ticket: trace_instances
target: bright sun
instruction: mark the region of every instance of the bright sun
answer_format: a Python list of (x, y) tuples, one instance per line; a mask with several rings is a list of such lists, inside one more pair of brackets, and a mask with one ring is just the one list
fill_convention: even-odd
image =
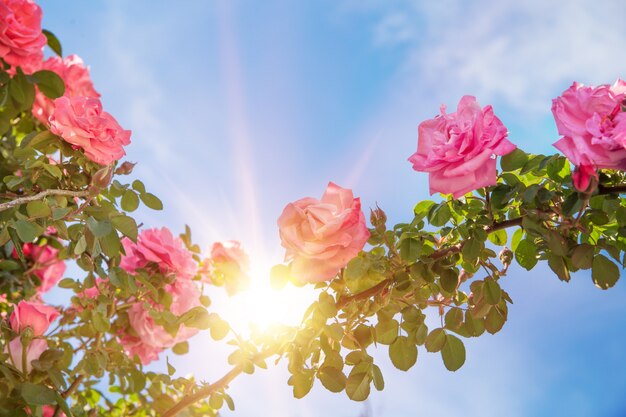
[(275, 324), (292, 325), (298, 325), (301, 321), (303, 314), (316, 297), (316, 293), (311, 286), (297, 287), (289, 285), (280, 290), (273, 289), (270, 285), (269, 275), (271, 266), (253, 261), (250, 276), (250, 285), (239, 294), (217, 301), (220, 305), (219, 311), (237, 332), (245, 333), (249, 331), (250, 325), (254, 325), (264, 330)]

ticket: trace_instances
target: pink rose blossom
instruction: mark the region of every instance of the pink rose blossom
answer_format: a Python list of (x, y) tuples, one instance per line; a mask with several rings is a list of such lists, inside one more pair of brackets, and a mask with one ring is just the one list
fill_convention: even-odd
[[(625, 142), (626, 124), (621, 112), (621, 104), (626, 97), (626, 83), (620, 79), (614, 85), (586, 86), (576, 82), (560, 96), (553, 100), (552, 110), (558, 131), (562, 138), (554, 144), (576, 167), (585, 165), (598, 169), (604, 168), (626, 170), (626, 153)], [(585, 168), (586, 172), (591, 168)]]
[(43, 339), (33, 339), (27, 347), (26, 356), (26, 370), (23, 369), (22, 362), (22, 356), (23, 348), (20, 337), (14, 339), (10, 342), (7, 350), (10, 355), (11, 361), (17, 369), (24, 373), (29, 373), (32, 369), (32, 361), (39, 359), (42, 353), (48, 349), (47, 341)]
[[(89, 74), (89, 70), (84, 64), (81, 58), (76, 55), (71, 55), (63, 59), (57, 56), (51, 57), (42, 63), (41, 67), (37, 70), (49, 70), (54, 72), (60, 76), (65, 84), (65, 97), (76, 97), (99, 98), (100, 94), (95, 90)], [(37, 89), (35, 102), (33, 106), (33, 114), (42, 124), (47, 124), (49, 116), (54, 112), (54, 105), (53, 100), (47, 97)]]
[(159, 358), (159, 353), (164, 350), (162, 347), (155, 347), (142, 342), (138, 337), (125, 334), (119, 340), (119, 341), (127, 355), (131, 358), (138, 356), (142, 364), (146, 365)]
[[(181, 325), (174, 337), (161, 326), (157, 324), (142, 303), (135, 303), (128, 310), (129, 324), (136, 336), (125, 334), (119, 339), (129, 357), (138, 356), (145, 366), (152, 361), (158, 359), (158, 354), (164, 350), (188, 339), (198, 333), (198, 329), (188, 327)], [(172, 304), (169, 311), (179, 316), (200, 304), (198, 300), (200, 295), (199, 289), (191, 290), (187, 285), (196, 286), (190, 281), (182, 281), (182, 285), (172, 286), (168, 289), (172, 292)]]
[[(56, 407), (48, 405), (44, 405), (42, 408), (42, 417), (54, 417), (54, 415)], [(62, 412), (59, 412), (57, 416), (58, 417), (66, 417), (66, 414)]]
[(314, 283), (332, 279), (344, 266), (362, 250), (370, 235), (366, 225), (359, 198), (354, 198), (351, 190), (342, 188), (331, 182), (320, 200), (313, 198), (304, 198), (287, 205), (278, 220), (281, 242), (286, 251), (286, 260), (292, 260), (292, 271), (295, 277), (304, 282)]
[(120, 265), (123, 269), (132, 274), (138, 269), (147, 267), (151, 264), (157, 265), (161, 273), (166, 274), (173, 274), (179, 279), (189, 279), (193, 278), (197, 271), (197, 266), (193, 260), (192, 255), (184, 245), (181, 239), (174, 237), (170, 230), (166, 227), (159, 229), (150, 229), (142, 231), (139, 235), (136, 244), (126, 237), (122, 242), (126, 255), (122, 257)]
[(41, 284), (37, 291), (40, 293), (44, 293), (50, 290), (62, 277), (66, 269), (66, 263), (58, 258), (59, 250), (48, 245), (41, 246), (31, 243), (27, 243), (23, 245), (23, 250), (25, 257), (32, 259), (35, 264), (35, 268), (31, 271), (41, 280)]
[[(248, 275), (250, 267), (250, 261), (248, 255), (241, 246), (239, 241), (232, 241), (218, 242), (214, 243), (211, 250), (211, 262), (212, 266), (211, 271), (212, 275), (216, 278), (218, 283), (221, 278), (227, 291), (231, 295), (236, 293), (247, 285), (249, 281)], [(207, 276), (208, 283), (212, 279)]]
[(0, 0), (0, 57), (13, 66), (20, 66), (27, 73), (31, 73), (43, 59), (43, 48), (46, 44), (46, 39), (41, 30), (42, 10), (33, 0)]
[(33, 335), (38, 336), (43, 335), (53, 321), (59, 316), (59, 312), (55, 308), (40, 303), (24, 301), (20, 301), (14, 309), (10, 317), (10, 324), (12, 329), (17, 332), (22, 332), (28, 327), (32, 328)]
[(97, 163), (107, 165), (119, 159), (125, 155), (124, 146), (130, 144), (131, 130), (123, 130), (116, 120), (108, 113), (103, 111), (101, 101), (97, 98), (75, 97), (67, 97), (63, 96), (54, 100), (54, 113), (49, 117), (50, 131), (76, 147), (82, 148), (88, 158)]
[(498, 117), (494, 114), (492, 106), (488, 105), (481, 109), (475, 97), (467, 95), (461, 98), (455, 113), (446, 114), (445, 106), (441, 105), (441, 114), (418, 125), (418, 149), (409, 159), (415, 171), (429, 172), (430, 193), (453, 194), (455, 198), (482, 187), (495, 185), (497, 181), (496, 160), (493, 155), (503, 156), (511, 152), (517, 148), (507, 138), (507, 130)]

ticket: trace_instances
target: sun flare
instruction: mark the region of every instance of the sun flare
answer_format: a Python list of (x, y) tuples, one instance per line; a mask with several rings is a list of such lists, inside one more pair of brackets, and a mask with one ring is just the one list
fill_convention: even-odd
[(269, 276), (271, 265), (253, 262), (250, 274), (250, 285), (238, 294), (223, 300), (224, 304), (221, 310), (224, 317), (237, 332), (247, 333), (252, 325), (261, 329), (267, 329), (274, 325), (298, 325), (302, 319), (304, 312), (315, 299), (316, 295), (312, 286), (297, 287), (289, 285), (282, 289), (278, 290), (271, 288)]

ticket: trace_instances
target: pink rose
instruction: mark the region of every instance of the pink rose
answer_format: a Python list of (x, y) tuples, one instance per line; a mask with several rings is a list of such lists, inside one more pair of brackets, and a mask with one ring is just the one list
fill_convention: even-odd
[(17, 337), (10, 342), (7, 349), (10, 354), (11, 361), (17, 369), (24, 373), (29, 373), (32, 369), (32, 361), (39, 359), (42, 353), (48, 349), (47, 341), (43, 339), (33, 339), (27, 347), (26, 356), (26, 370), (23, 369), (22, 362), (22, 356), (23, 348), (21, 338)]
[(457, 198), (476, 189), (497, 184), (496, 160), (492, 155), (505, 155), (517, 148), (507, 138), (507, 129), (493, 112), (493, 108), (489, 105), (481, 109), (475, 97), (467, 95), (461, 98), (455, 113), (445, 114), (445, 106), (441, 105), (441, 114), (418, 125), (418, 149), (409, 159), (415, 171), (429, 172), (430, 193), (452, 194)]
[(200, 300), (201, 293), (194, 281), (188, 280), (183, 280), (179, 279), (172, 284), (166, 285), (166, 290), (172, 297), (172, 302), (169, 309), (173, 313), (178, 316), (182, 315), (193, 308), (201, 305)]
[(12, 329), (17, 332), (22, 332), (29, 326), (32, 330), (34, 336), (41, 336), (48, 329), (50, 325), (59, 315), (58, 311), (55, 308), (39, 303), (24, 301), (20, 301), (14, 309), (10, 317), (10, 324)]
[[(76, 97), (99, 98), (100, 94), (95, 90), (89, 74), (89, 70), (84, 64), (81, 58), (76, 55), (71, 55), (63, 59), (57, 56), (51, 57), (42, 63), (38, 70), (49, 70), (54, 72), (62, 78), (65, 84), (65, 97)], [(49, 116), (54, 112), (54, 102), (37, 89), (36, 98), (33, 107), (33, 114), (42, 124), (47, 124)]]
[(144, 343), (138, 337), (125, 334), (119, 340), (119, 341), (127, 355), (131, 358), (138, 356), (142, 364), (146, 365), (159, 358), (159, 353), (165, 349), (159, 347), (155, 347)]
[(122, 242), (126, 255), (122, 257), (120, 265), (123, 269), (132, 274), (138, 269), (145, 268), (151, 264), (157, 266), (162, 274), (173, 274), (179, 279), (189, 279), (193, 278), (197, 271), (197, 265), (193, 260), (192, 255), (179, 237), (174, 237), (168, 228), (165, 227), (160, 229), (150, 229), (142, 231), (139, 235), (136, 244), (126, 237)]
[(344, 266), (362, 250), (370, 235), (366, 225), (359, 198), (354, 198), (351, 190), (342, 188), (331, 182), (320, 200), (312, 198), (304, 198), (287, 205), (278, 220), (281, 242), (286, 251), (286, 260), (292, 260), (292, 273), (303, 282), (313, 283), (332, 279)]
[[(180, 326), (175, 336), (167, 332), (163, 327), (156, 323), (142, 303), (134, 303), (128, 311), (129, 323), (134, 335), (124, 334), (119, 340), (129, 357), (138, 356), (145, 366), (152, 361), (157, 359), (160, 352), (188, 339), (198, 333), (198, 329)], [(181, 285), (169, 287), (173, 300), (170, 311), (179, 316), (199, 305), (199, 299), (200, 293), (198, 289), (193, 290), (187, 285), (196, 286), (190, 281), (182, 281)]]
[(20, 66), (27, 73), (31, 73), (43, 59), (43, 53), (42, 49), (47, 43), (46, 39), (41, 30), (42, 10), (33, 0), (0, 0), (0, 57), (13, 66)]
[(558, 131), (562, 138), (554, 144), (575, 166), (587, 165), (596, 169), (601, 168), (626, 170), (626, 151), (623, 140), (626, 129), (626, 125), (619, 123), (624, 120), (621, 114), (621, 103), (626, 97), (626, 83), (620, 79), (613, 86), (603, 85), (596, 87), (586, 86), (576, 82), (559, 97), (553, 100), (552, 110)]
[[(54, 414), (56, 407), (48, 405), (44, 405), (42, 408), (42, 417), (54, 417)], [(57, 417), (66, 417), (66, 414), (60, 411)]]
[(103, 111), (101, 101), (97, 98), (75, 97), (67, 97), (63, 96), (54, 100), (54, 111), (49, 118), (50, 131), (76, 147), (82, 148), (88, 158), (99, 164), (106, 165), (121, 158), (125, 155), (124, 146), (130, 144), (131, 130), (123, 130), (116, 120), (108, 113)]
[[(218, 242), (214, 243), (211, 250), (211, 274), (218, 282), (222, 280), (227, 291), (231, 295), (236, 293), (247, 285), (249, 281), (248, 272), (249, 274), (250, 263), (248, 255), (241, 246), (239, 241), (232, 241)], [(212, 281), (210, 276), (206, 276), (208, 282)]]
[(27, 243), (23, 245), (23, 250), (25, 257), (32, 259), (35, 264), (32, 271), (41, 281), (41, 285), (38, 289), (38, 293), (44, 293), (51, 289), (62, 277), (66, 270), (66, 266), (63, 260), (58, 259), (59, 250), (47, 245), (41, 246), (31, 243)]

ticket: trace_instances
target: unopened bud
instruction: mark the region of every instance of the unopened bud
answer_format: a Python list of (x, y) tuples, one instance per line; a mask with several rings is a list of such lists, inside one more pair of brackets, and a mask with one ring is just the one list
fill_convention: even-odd
[(111, 181), (113, 174), (112, 166), (110, 165), (99, 170), (92, 176), (91, 183), (91, 187), (99, 189), (103, 189), (107, 187)]
[(127, 161), (125, 161), (115, 170), (115, 174), (118, 175), (127, 175), (131, 174), (133, 170), (136, 163), (132, 163)]
[(387, 217), (385, 213), (381, 208), (377, 206), (375, 210), (371, 210), (370, 219), (371, 224), (377, 229), (382, 230), (380, 229), (385, 230), (386, 223), (387, 219)]
[(502, 263), (507, 265), (511, 263), (513, 258), (513, 253), (509, 248), (505, 247), (504, 247), (499, 254), (499, 258)]

